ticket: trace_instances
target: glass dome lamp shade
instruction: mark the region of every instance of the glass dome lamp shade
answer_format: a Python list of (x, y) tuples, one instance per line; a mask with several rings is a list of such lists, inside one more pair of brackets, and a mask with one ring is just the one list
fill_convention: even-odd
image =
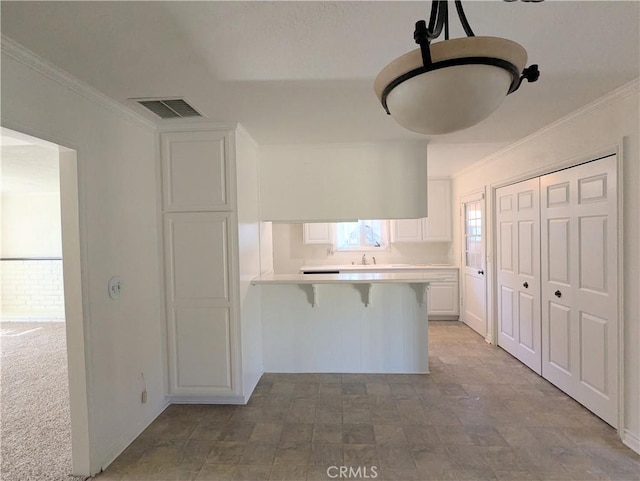
[(439, 31), (445, 26), (445, 37), (448, 27), (446, 1), (436, 1), (432, 7), (432, 19), (428, 30), (424, 21), (417, 22), (414, 37), (421, 47), (398, 58), (385, 67), (375, 79), (374, 89), (385, 110), (402, 126), (413, 131), (430, 135), (446, 134), (470, 127), (485, 119), (496, 110), (508, 94), (518, 89), (523, 79), (534, 82), (539, 76), (537, 64), (525, 69), (527, 54), (523, 47), (512, 41), (496, 37), (475, 37), (466, 20), (460, 2), (456, 0), (456, 7), (468, 37), (449, 40), (431, 44), (431, 40), (439, 35)]

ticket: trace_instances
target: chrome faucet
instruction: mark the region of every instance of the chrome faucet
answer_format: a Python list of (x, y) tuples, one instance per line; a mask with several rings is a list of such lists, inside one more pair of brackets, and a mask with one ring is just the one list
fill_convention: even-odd
[(367, 265), (367, 263), (366, 254), (363, 254), (361, 262), (362, 265)]

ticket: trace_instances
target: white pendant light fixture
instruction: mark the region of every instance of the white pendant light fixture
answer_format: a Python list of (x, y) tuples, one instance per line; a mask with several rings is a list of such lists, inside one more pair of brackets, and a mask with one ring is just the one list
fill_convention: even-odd
[[(538, 64), (525, 68), (527, 57), (525, 49), (516, 42), (496, 37), (476, 37), (470, 27), (463, 10), (460, 0), (455, 0), (456, 10), (467, 37), (449, 40), (448, 5), (447, 0), (433, 0), (429, 25), (423, 20), (417, 21), (414, 38), (420, 48), (401, 56), (385, 67), (375, 79), (374, 90), (387, 113), (391, 115), (398, 124), (412, 131), (432, 135), (446, 134), (470, 127), (485, 119), (497, 109), (506, 96), (518, 89), (523, 79), (534, 83), (539, 77)], [(431, 41), (439, 37), (444, 29), (445, 40), (431, 45)]]

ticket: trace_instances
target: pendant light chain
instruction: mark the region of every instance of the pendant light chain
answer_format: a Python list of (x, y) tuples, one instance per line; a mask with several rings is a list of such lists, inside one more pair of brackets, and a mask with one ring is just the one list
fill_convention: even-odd
[[(431, 64), (431, 56), (429, 46), (431, 41), (436, 39), (442, 34), (443, 28), (445, 40), (449, 40), (450, 34), (448, 8), (448, 0), (433, 0), (432, 2), (429, 22), (428, 27), (425, 20), (421, 20), (416, 23), (414, 34), (414, 40), (420, 46), (423, 60), (423, 65), (427, 66)], [(459, 19), (467, 37), (474, 37), (475, 35), (467, 19), (460, 0), (455, 0), (455, 6)]]
[(455, 0), (455, 4), (458, 15), (463, 28), (468, 38), (469, 37), (474, 37), (475, 35), (469, 24), (462, 6), (461, 0)]

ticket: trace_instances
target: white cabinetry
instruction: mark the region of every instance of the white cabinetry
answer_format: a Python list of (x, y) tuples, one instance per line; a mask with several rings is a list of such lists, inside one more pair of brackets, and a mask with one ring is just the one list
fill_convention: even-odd
[(400, 219), (391, 221), (391, 241), (395, 243), (406, 243), (423, 242), (423, 229), (424, 219)]
[(186, 132), (166, 132), (161, 135), (163, 182), (163, 206), (165, 211), (179, 212), (190, 211), (209, 211), (232, 210), (231, 197), (229, 193), (229, 137), (226, 131), (190, 131)]
[(459, 318), (459, 293), (458, 270), (456, 269), (438, 271), (442, 279), (437, 281), (431, 282), (428, 289), (428, 315), (430, 320), (451, 320)]
[(162, 192), (166, 322), (167, 327), (169, 395), (171, 399), (202, 402), (245, 402), (262, 372), (261, 360), (251, 358), (251, 352), (260, 352), (260, 342), (248, 342), (261, 327), (259, 301), (241, 281), (240, 272), (250, 278), (260, 274), (257, 190), (257, 156), (254, 144), (239, 128), (229, 127), (223, 130), (161, 132)]
[(451, 203), (450, 180), (446, 179), (429, 179), (427, 188), (428, 192), (428, 218), (418, 219), (408, 219), (392, 220), (391, 225), (391, 241), (397, 243), (436, 242), (451, 242), (451, 222), (452, 214)]
[(428, 217), (423, 220), (423, 241), (428, 242), (451, 242), (452, 238), (451, 230), (452, 213), (451, 200), (450, 179), (430, 179), (428, 182)]
[(224, 395), (233, 394), (235, 386), (231, 375), (236, 334), (231, 331), (234, 314), (232, 293), (230, 287), (230, 237), (229, 224), (234, 222), (230, 213), (214, 212), (170, 213), (165, 215), (164, 223), (165, 235), (165, 253), (166, 293), (170, 370), (170, 394), (201, 394)]
[(305, 223), (303, 226), (303, 244), (333, 244), (333, 239), (332, 235), (333, 233), (332, 224), (328, 223)]

